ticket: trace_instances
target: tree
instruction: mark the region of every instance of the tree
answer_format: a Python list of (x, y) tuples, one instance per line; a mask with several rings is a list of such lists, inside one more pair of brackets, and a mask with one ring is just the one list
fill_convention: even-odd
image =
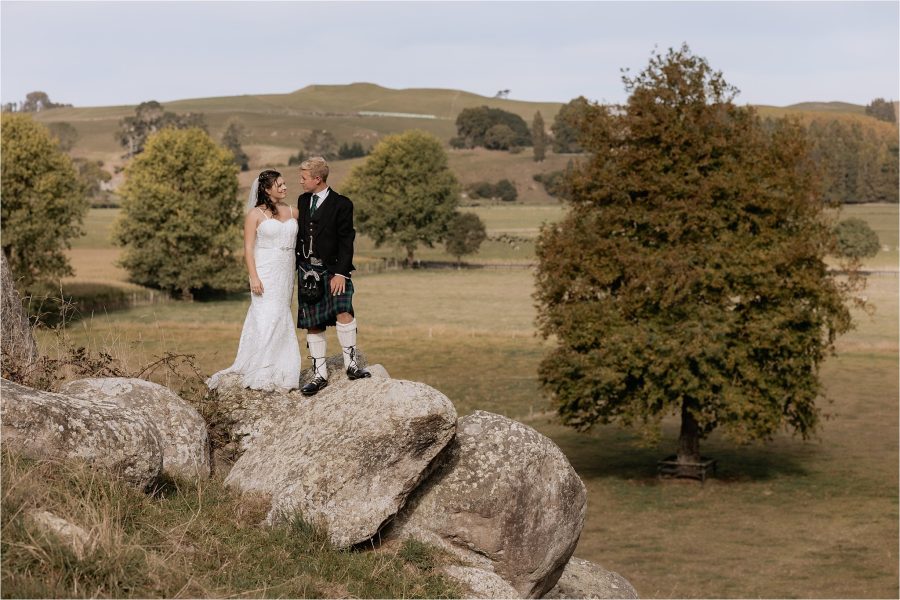
[(838, 252), (840, 256), (856, 259), (875, 256), (881, 247), (877, 233), (869, 226), (867, 222), (859, 218), (849, 218), (839, 222), (835, 227), (835, 233)]
[(242, 204), (238, 197), (237, 170), (231, 152), (214, 143), (204, 131), (194, 128), (185, 130), (165, 129), (149, 137), (144, 152), (133, 160), (125, 170), (126, 180), (119, 190), (123, 208), (113, 230), (116, 243), (125, 247), (121, 264), (129, 272), (130, 280), (141, 285), (158, 288), (171, 293), (179, 292), (183, 299), (191, 300), (195, 292), (204, 289), (239, 290), (246, 285), (237, 250), (241, 246)]
[(249, 171), (249, 160), (241, 145), (241, 139), (243, 136), (243, 128), (237, 121), (231, 121), (222, 136), (222, 145), (232, 153), (235, 163), (241, 171)]
[(461, 256), (476, 253), (479, 249), (481, 244), (487, 237), (485, 224), (477, 214), (468, 212), (461, 212), (455, 214), (449, 225), (445, 243), (446, 252), (457, 258), (457, 265), (461, 265)]
[(531, 132), (532, 136), (533, 152), (535, 162), (541, 162), (545, 161), (547, 137), (543, 118), (539, 110), (533, 118)]
[(872, 116), (877, 119), (892, 123), (897, 123), (897, 117), (893, 101), (887, 101), (882, 98), (877, 98), (865, 107), (865, 114)]
[(338, 145), (336, 139), (332, 133), (325, 130), (314, 129), (305, 138), (303, 144), (303, 149), (307, 156), (321, 156), (327, 160), (331, 160), (337, 158)]
[(502, 201), (509, 202), (515, 201), (518, 197), (517, 190), (514, 183), (507, 179), (503, 179), (498, 181), (494, 188), (494, 195)]
[(92, 205), (110, 206), (107, 196), (109, 194), (103, 190), (103, 185), (112, 179), (112, 175), (103, 168), (104, 162), (97, 160), (92, 160), (81, 158), (77, 158), (72, 161), (82, 182), (86, 197)]
[(78, 131), (69, 122), (54, 122), (46, 125), (52, 136), (57, 139), (60, 150), (67, 153), (73, 148), (79, 137)]
[(557, 153), (578, 153), (582, 151), (578, 139), (579, 133), (578, 122), (590, 103), (581, 95), (561, 107), (555, 118), (551, 129), (553, 136), (553, 150)]
[(485, 133), (483, 144), (485, 148), (493, 150), (508, 150), (515, 145), (516, 138), (516, 134), (508, 125), (502, 124), (492, 125)]
[[(508, 146), (531, 146), (531, 134), (525, 121), (519, 116), (513, 113), (499, 109), (482, 106), (480, 107), (463, 109), (459, 114), (456, 121), (458, 138), (463, 141), (462, 146), (471, 148), (479, 146), (485, 146), (485, 139), (489, 130), (498, 125), (504, 125), (512, 131), (512, 138)], [(455, 141), (454, 147), (460, 146), (460, 141)]]
[(737, 441), (767, 439), (785, 425), (807, 438), (814, 432), (820, 414), (815, 402), (821, 391), (818, 369), (839, 334), (849, 329), (848, 288), (834, 281), (823, 260), (834, 238), (823, 217), (801, 126), (785, 120), (769, 135), (752, 109), (731, 102), (736, 91), (686, 46), (651, 57), (648, 68), (635, 77), (622, 76), (629, 98), (623, 107), (588, 106), (578, 123), (588, 159), (570, 175), (570, 211), (561, 223), (544, 227), (538, 241), (537, 297), (541, 335), (557, 339), (557, 348), (542, 360), (539, 375), (565, 423), (581, 430), (608, 421), (635, 426), (652, 439), (658, 436), (662, 417), (680, 414), (679, 463), (697, 463), (700, 440), (718, 427)]
[(21, 112), (40, 112), (40, 111), (53, 108), (68, 107), (73, 106), (69, 104), (53, 103), (45, 92), (39, 91), (34, 91), (27, 94), (25, 100), (21, 106)]
[(190, 128), (199, 128), (205, 131), (206, 127), (203, 115), (194, 113), (178, 114), (164, 110), (163, 106), (157, 101), (146, 101), (136, 107), (134, 116), (122, 118), (115, 137), (126, 150), (126, 157), (132, 157), (143, 151), (145, 142), (150, 135), (165, 128), (185, 129)]
[(420, 243), (430, 247), (444, 239), (459, 201), (460, 185), (448, 165), (447, 156), (439, 140), (431, 134), (418, 130), (411, 130), (400, 134), (385, 137), (374, 148), (364, 163), (355, 167), (344, 185), (346, 193), (354, 202), (359, 231), (371, 237), (378, 248), (385, 243), (395, 244), (407, 251), (407, 265), (414, 263), (414, 251)]
[(69, 157), (60, 150), (56, 141), (45, 127), (37, 123), (27, 114), (15, 113), (2, 116), (2, 168), (2, 202), (0, 206), (2, 226), (2, 248), (11, 269), (23, 288), (27, 289), (37, 281), (73, 275), (72, 269), (63, 250), (71, 247), (71, 239), (83, 235), (82, 222), (88, 206), (82, 185)]
[(360, 142), (355, 142), (352, 144), (347, 144), (346, 142), (341, 144), (337, 154), (338, 159), (343, 160), (362, 157), (366, 156), (368, 153), (363, 147)]

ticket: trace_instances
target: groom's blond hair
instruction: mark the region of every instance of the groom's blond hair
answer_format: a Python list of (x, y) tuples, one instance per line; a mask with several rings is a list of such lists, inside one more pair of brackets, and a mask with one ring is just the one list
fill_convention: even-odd
[(312, 157), (302, 162), (299, 166), (299, 170), (303, 171), (307, 171), (314, 177), (319, 177), (326, 183), (329, 172), (329, 168), (326, 160), (322, 157)]

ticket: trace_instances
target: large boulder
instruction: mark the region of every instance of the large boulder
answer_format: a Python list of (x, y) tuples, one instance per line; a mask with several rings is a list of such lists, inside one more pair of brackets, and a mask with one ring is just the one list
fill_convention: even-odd
[(2, 425), (2, 441), (5, 446), (31, 458), (81, 459), (96, 467), (104, 468), (121, 475), (129, 482), (144, 487), (154, 482), (161, 473), (163, 453), (159, 430), (139, 413), (105, 400), (89, 400), (36, 390), (15, 384), (6, 380), (0, 380), (0, 421)]
[[(253, 390), (242, 387), (239, 374), (225, 374), (219, 381), (216, 389), (218, 405), (223, 415), (227, 415), (230, 425), (232, 437), (237, 440), (237, 447), (232, 449), (238, 454), (250, 447), (256, 439), (264, 435), (269, 427), (291, 417), (298, 403), (309, 401), (296, 390), (290, 391), (285, 390), (267, 391)], [(339, 387), (348, 381), (341, 355), (328, 357), (329, 386), (325, 391)], [(390, 379), (389, 375), (381, 364), (366, 366), (374, 379)], [(313, 369), (309, 368), (301, 371), (300, 384), (305, 384), (313, 378)], [(364, 356), (360, 353), (360, 365), (366, 365)]]
[(145, 380), (133, 378), (87, 378), (66, 383), (60, 390), (62, 394), (91, 401), (99, 400), (136, 411), (159, 429), (163, 448), (163, 471), (168, 474), (192, 478), (208, 478), (210, 474), (210, 455), (208, 433), (205, 421), (195, 408), (168, 388)]
[(562, 452), (553, 442), (530, 427), (496, 414), (478, 411), (459, 420), (456, 438), (447, 449), (446, 457), (410, 499), (406, 508), (397, 516), (391, 537), (411, 537), (442, 547), (466, 561), (468, 565), (497, 573), (523, 597), (540, 597), (555, 585), (574, 550), (583, 526), (586, 506), (586, 493), (584, 485)]
[(543, 597), (546, 598), (559, 599), (568, 598), (609, 599), (635, 599), (639, 597), (634, 587), (620, 574), (606, 570), (601, 566), (586, 560), (571, 557), (555, 587)]
[[(352, 381), (337, 378), (311, 399), (297, 392), (269, 394), (270, 417), (256, 413), (246, 449), (225, 480), (226, 484), (245, 492), (269, 493), (273, 499), (269, 518), (274, 521), (298, 512), (308, 521), (325, 526), (333, 543), (339, 547), (347, 547), (370, 539), (393, 517), (426, 474), (432, 462), (453, 437), (457, 419), (455, 409), (447, 397), (425, 384), (379, 377)], [(233, 388), (219, 391), (233, 402), (242, 394)], [(254, 391), (242, 390), (255, 407), (259, 404)], [(244, 401), (244, 423), (250, 422)]]

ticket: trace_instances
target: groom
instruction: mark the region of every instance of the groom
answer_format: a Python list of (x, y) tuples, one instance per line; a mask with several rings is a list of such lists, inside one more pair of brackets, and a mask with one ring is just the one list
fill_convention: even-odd
[(297, 265), (307, 270), (311, 268), (325, 275), (326, 287), (324, 297), (314, 305), (306, 304), (301, 298), (297, 326), (307, 330), (307, 343), (315, 372), (314, 379), (301, 388), (303, 395), (312, 396), (328, 385), (325, 328), (329, 325), (336, 326), (338, 339), (343, 351), (344, 366), (350, 380), (371, 377), (370, 373), (360, 368), (357, 361), (357, 328), (352, 304), (353, 288), (351, 277), (355, 232), (353, 225), (353, 205), (351, 201), (328, 187), (327, 180), (329, 169), (324, 157), (314, 157), (300, 163), (300, 185), (305, 192), (298, 197), (299, 223), (297, 243)]

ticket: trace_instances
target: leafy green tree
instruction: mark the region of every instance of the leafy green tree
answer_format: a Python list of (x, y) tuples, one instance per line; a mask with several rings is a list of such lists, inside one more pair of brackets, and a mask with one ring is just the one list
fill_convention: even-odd
[(242, 239), (242, 204), (238, 199), (237, 169), (231, 152), (215, 143), (203, 130), (194, 128), (185, 130), (165, 129), (148, 138), (145, 151), (126, 167), (126, 181), (119, 189), (123, 207), (114, 230), (114, 240), (125, 248), (121, 263), (135, 283), (164, 290), (190, 300), (197, 291), (206, 289), (237, 290), (245, 286), (238, 250)]
[(893, 101), (887, 101), (882, 98), (877, 98), (865, 107), (865, 113), (880, 120), (892, 123), (897, 123), (897, 118)]
[(516, 200), (518, 196), (517, 190), (514, 183), (507, 179), (503, 179), (498, 181), (494, 188), (494, 195), (504, 202), (512, 202)]
[(508, 150), (515, 146), (516, 136), (515, 132), (507, 125), (503, 124), (498, 124), (490, 127), (485, 134), (483, 144), (485, 148), (493, 150)]
[(92, 160), (81, 158), (75, 158), (73, 163), (82, 182), (86, 196), (93, 206), (108, 206), (112, 204), (109, 200), (109, 194), (103, 189), (103, 185), (112, 179), (112, 175), (103, 168), (104, 162), (97, 160)]
[(39, 280), (47, 280), (74, 274), (63, 250), (71, 247), (71, 240), (83, 234), (82, 223), (88, 207), (81, 181), (68, 156), (62, 152), (46, 127), (37, 123), (27, 114), (4, 114), (2, 118), (2, 168), (2, 202), (0, 208), (2, 227), (2, 250), (14, 275), (26, 289)]
[(79, 137), (78, 131), (69, 122), (53, 122), (46, 125), (52, 136), (57, 139), (60, 150), (67, 153), (74, 147)]
[[(471, 148), (479, 146), (486, 146), (486, 137), (489, 130), (498, 125), (504, 125), (512, 131), (513, 135), (506, 149), (510, 146), (531, 146), (531, 134), (525, 121), (518, 115), (501, 109), (482, 106), (480, 107), (462, 109), (457, 118), (456, 123), (458, 138), (464, 142), (461, 146)], [(461, 147), (459, 142), (452, 142), (453, 147)]]
[(858, 259), (875, 256), (881, 248), (877, 233), (863, 219), (853, 217), (840, 221), (834, 228), (837, 244), (837, 249), (840, 255), (849, 258)]
[(39, 112), (43, 110), (54, 108), (69, 107), (73, 105), (69, 104), (55, 103), (51, 101), (46, 93), (41, 91), (34, 91), (27, 94), (25, 100), (21, 106), (21, 112)]
[(461, 265), (461, 256), (477, 253), (482, 243), (487, 237), (485, 224), (477, 214), (468, 212), (458, 212), (454, 216), (449, 225), (445, 243), (446, 252), (457, 258), (457, 264)]
[(700, 458), (700, 440), (718, 427), (737, 441), (768, 439), (785, 425), (805, 437), (814, 432), (819, 418), (819, 368), (838, 335), (849, 328), (848, 289), (833, 279), (823, 260), (834, 238), (823, 217), (801, 126), (786, 120), (768, 135), (751, 107), (737, 107), (732, 101), (736, 90), (685, 46), (652, 56), (648, 68), (635, 77), (622, 77), (630, 98), (621, 108), (588, 105), (579, 121), (581, 142), (590, 157), (570, 175), (570, 210), (561, 223), (544, 227), (538, 241), (537, 297), (541, 335), (557, 339), (557, 348), (542, 361), (539, 375), (565, 423), (582, 430), (607, 421), (636, 427), (653, 440), (665, 415), (681, 415), (678, 461), (691, 464)]
[(589, 106), (589, 102), (581, 95), (561, 107), (554, 119), (551, 129), (553, 136), (553, 149), (555, 153), (578, 153), (582, 151), (578, 138), (580, 134), (578, 122)]
[(542, 162), (545, 160), (546, 152), (547, 138), (544, 121), (540, 111), (537, 111), (533, 119), (531, 128), (534, 162)]
[(249, 170), (249, 159), (242, 147), (241, 142), (244, 133), (243, 128), (237, 121), (231, 121), (228, 125), (222, 137), (222, 145), (232, 153), (235, 163), (242, 172)]
[(355, 167), (344, 185), (346, 194), (354, 201), (358, 229), (373, 239), (378, 248), (385, 243), (394, 244), (406, 250), (408, 265), (414, 263), (414, 251), (420, 243), (430, 247), (444, 240), (459, 201), (460, 185), (448, 165), (447, 156), (439, 140), (431, 134), (418, 130), (411, 130), (400, 134), (385, 137), (374, 148), (364, 163)]
[(136, 107), (134, 116), (126, 117), (119, 122), (119, 127), (115, 135), (120, 144), (126, 149), (126, 157), (132, 157), (142, 152), (147, 139), (151, 134), (166, 128), (184, 129), (191, 128), (199, 128), (205, 131), (206, 127), (203, 115), (195, 113), (178, 114), (167, 111), (158, 101), (146, 101)]

